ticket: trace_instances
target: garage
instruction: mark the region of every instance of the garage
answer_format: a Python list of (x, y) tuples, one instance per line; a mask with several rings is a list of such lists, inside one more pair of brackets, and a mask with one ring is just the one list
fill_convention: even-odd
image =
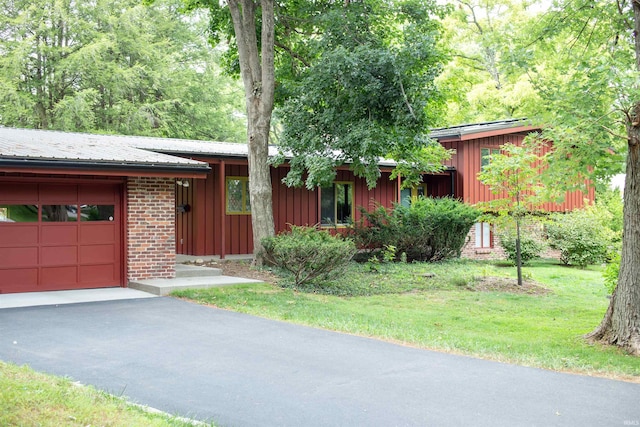
[(207, 163), (155, 152), (139, 147), (162, 144), (171, 145), (172, 141), (146, 137), (100, 135), (0, 127), (0, 293), (12, 293), (85, 289), (127, 286), (130, 281), (175, 277), (175, 196), (177, 181), (204, 179), (212, 172)]
[(122, 286), (124, 282), (123, 253), (122, 182), (102, 182), (70, 183), (60, 179), (31, 181), (24, 177), (19, 180), (0, 180), (0, 293), (79, 289)]

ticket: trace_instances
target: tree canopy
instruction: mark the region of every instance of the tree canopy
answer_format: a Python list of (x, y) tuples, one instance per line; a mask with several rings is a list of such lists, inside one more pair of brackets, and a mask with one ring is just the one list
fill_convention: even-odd
[(0, 52), (0, 123), (6, 126), (90, 132), (96, 132), (237, 141), (242, 139), (245, 132), (239, 99), (240, 90), (231, 79), (223, 77), (217, 65), (217, 54), (207, 43), (202, 25), (193, 17), (188, 20), (180, 13), (176, 2), (169, 0), (159, 2), (152, 8), (143, 7), (138, 0), (99, 1), (90, 3), (51, 0), (9, 1), (1, 0), (0, 5)]
[(304, 182), (308, 188), (333, 182), (337, 165), (349, 164), (356, 175), (365, 177), (370, 187), (374, 186), (380, 174), (378, 164), (381, 157), (399, 161), (398, 172), (415, 181), (419, 180), (419, 172), (438, 171), (448, 154), (440, 145), (428, 139), (428, 129), (440, 123), (443, 100), (434, 82), (442, 68), (445, 57), (438, 45), (441, 30), (437, 19), (444, 11), (431, 1), (408, 0), (394, 2), (368, 1), (327, 2), (318, 15), (311, 15), (297, 33), (315, 34), (303, 40), (288, 41), (282, 52), (296, 52), (283, 59), (279, 74), (281, 78), (277, 93), (280, 107), (278, 114), (284, 128), (279, 143), (282, 154), (291, 156), (290, 171), (285, 181), (289, 185), (300, 185)]

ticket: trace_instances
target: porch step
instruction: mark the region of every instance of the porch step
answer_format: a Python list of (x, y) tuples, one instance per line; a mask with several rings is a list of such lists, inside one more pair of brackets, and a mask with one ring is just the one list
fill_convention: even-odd
[(176, 278), (197, 277), (205, 277), (218, 276), (222, 275), (222, 270), (218, 268), (213, 268), (193, 265), (175, 264)]
[(231, 276), (217, 275), (218, 276), (195, 277), (178, 277), (171, 279), (149, 279), (129, 282), (129, 288), (135, 289), (161, 296), (165, 296), (176, 290), (189, 289), (198, 289), (214, 287), (228, 286), (242, 284), (255, 284), (264, 282), (257, 280)]

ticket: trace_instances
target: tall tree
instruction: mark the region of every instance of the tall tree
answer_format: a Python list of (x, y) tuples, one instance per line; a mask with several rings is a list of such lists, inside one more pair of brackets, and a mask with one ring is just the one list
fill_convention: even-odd
[(247, 121), (247, 135), (249, 159), (249, 187), (254, 247), (254, 263), (260, 265), (263, 261), (262, 239), (271, 236), (275, 233), (272, 200), (272, 188), (268, 152), (269, 136), (274, 105), (275, 77), (275, 0), (229, 0), (225, 2), (193, 0), (183, 0), (188, 11), (203, 8), (208, 9), (210, 16), (210, 27), (212, 42), (216, 43), (225, 37), (234, 48), (231, 56), (236, 59), (244, 87)]
[(21, 1), (0, 1), (0, 52), (0, 123), (9, 126), (91, 132), (107, 132), (202, 139), (240, 139), (244, 133), (242, 120), (232, 120), (231, 114), (240, 107), (232, 94), (225, 94), (233, 85), (231, 78), (223, 79), (216, 64), (216, 55), (202, 35), (201, 25), (196, 18), (186, 23), (174, 0), (161, 1), (153, 8), (145, 8), (135, 0), (98, 1), (89, 3), (51, 0)]
[(577, 186), (583, 184), (586, 176), (606, 176), (619, 159), (616, 150), (626, 154), (626, 180), (624, 196), (624, 222), (622, 255), (618, 285), (611, 299), (608, 309), (600, 326), (589, 335), (591, 339), (623, 347), (633, 354), (640, 355), (640, 128), (640, 0), (599, 1), (563, 0), (556, 3), (540, 22), (528, 45), (533, 51), (537, 50), (547, 61), (540, 61), (538, 67), (529, 70), (545, 103), (538, 120), (550, 125), (540, 137), (554, 141), (555, 149), (549, 157), (549, 173), (550, 185), (566, 182)]
[[(436, 109), (420, 91), (436, 94), (431, 85), (438, 68), (434, 59), (428, 57), (428, 73), (420, 64), (437, 33), (434, 23), (425, 16), (422, 22), (431, 22), (431, 27), (424, 25), (425, 34), (421, 34), (415, 25), (421, 13), (431, 13), (435, 8), (433, 0), (407, 0), (396, 2), (381, 0), (336, 1), (324, 0), (311, 2), (260, 0), (230, 0), (223, 2), (212, 0), (184, 0), (187, 9), (206, 8), (210, 11), (211, 34), (214, 42), (225, 38), (230, 48), (227, 58), (229, 66), (238, 66), (244, 85), (248, 120), (249, 172), (255, 262), (261, 263), (261, 239), (274, 233), (268, 155), (269, 134), (276, 93), (276, 75), (280, 80), (278, 93), (285, 106), (283, 116), (288, 121), (296, 112), (295, 107), (287, 109), (288, 101), (300, 102), (306, 77), (329, 80), (343, 77), (348, 80), (348, 90), (341, 91), (340, 100), (346, 101), (358, 91), (358, 100), (349, 106), (358, 109), (359, 116), (350, 116), (341, 120), (342, 131), (325, 141), (321, 153), (314, 147), (289, 146), (294, 154), (288, 184), (299, 184), (305, 168), (320, 179), (308, 185), (312, 186), (332, 176), (335, 159), (327, 161), (327, 150), (347, 152), (339, 161), (352, 162), (355, 173), (366, 176), (371, 186), (379, 173), (377, 160), (381, 153), (409, 159), (408, 163), (438, 167), (446, 152), (433, 144), (430, 153), (438, 150), (439, 156), (429, 156), (416, 150), (423, 147), (425, 139), (420, 137), (429, 108)], [(304, 120), (290, 120), (285, 127), (286, 135), (296, 135), (283, 141), (291, 142), (303, 135), (318, 134), (326, 129), (306, 127)], [(341, 103), (335, 101), (328, 108), (307, 110), (308, 124)], [(316, 86), (316, 95), (330, 101), (335, 88), (330, 84)], [(381, 151), (380, 141), (391, 141), (383, 130), (400, 137), (395, 145)], [(390, 117), (385, 129), (377, 125), (379, 112)], [(299, 159), (313, 157), (323, 168), (307, 168), (311, 163)], [(330, 57), (342, 65), (330, 69), (322, 67)], [(374, 108), (366, 108), (366, 94), (376, 98), (369, 101)], [(417, 39), (402, 37), (404, 27)], [(358, 61), (362, 64), (367, 61), (365, 72), (360, 72)], [(417, 49), (418, 40), (424, 42), (425, 49)], [(371, 47), (372, 35), (376, 35), (377, 45)], [(368, 123), (362, 119), (362, 114), (370, 114)], [(389, 86), (375, 86), (381, 82)]]

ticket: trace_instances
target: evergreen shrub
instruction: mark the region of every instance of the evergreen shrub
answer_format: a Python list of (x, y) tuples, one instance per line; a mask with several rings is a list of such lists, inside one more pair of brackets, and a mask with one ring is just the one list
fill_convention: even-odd
[(459, 256), (467, 235), (471, 227), (481, 215), (480, 211), (457, 200), (450, 198), (435, 198), (419, 197), (408, 207), (397, 205), (391, 210), (379, 207), (370, 212), (362, 210), (362, 220), (353, 226), (352, 233), (359, 248), (368, 251), (375, 251), (387, 246), (395, 246), (395, 253), (401, 255), (403, 260), (410, 261), (438, 261)]
[(330, 280), (338, 276), (349, 263), (357, 251), (353, 241), (340, 235), (332, 235), (328, 232), (311, 227), (291, 226), (290, 231), (281, 233), (276, 236), (263, 239), (262, 243), (266, 261), (288, 274), (295, 288), (312, 282)]

